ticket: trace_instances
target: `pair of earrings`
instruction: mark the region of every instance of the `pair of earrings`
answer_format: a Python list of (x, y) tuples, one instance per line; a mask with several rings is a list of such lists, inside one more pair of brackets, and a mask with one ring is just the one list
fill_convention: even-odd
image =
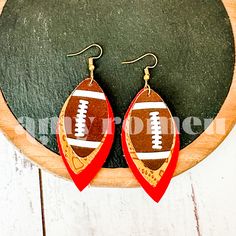
[[(141, 57), (132, 61), (123, 62), (123, 64), (131, 64), (147, 56), (153, 56), (155, 60), (155, 65), (144, 68), (144, 77), (145, 85), (136, 96), (129, 107), (127, 112), (124, 118), (121, 137), (123, 151), (127, 162), (133, 173), (143, 188), (155, 201), (159, 201), (167, 188), (172, 177), (176, 166), (179, 149), (179, 137), (174, 120), (167, 106), (156, 92), (151, 89), (148, 83), (150, 76), (149, 70), (155, 67), (158, 61), (156, 55), (149, 53)], [(97, 47), (101, 50), (99, 56), (88, 58), (90, 76), (81, 82), (67, 99), (61, 111), (59, 118), (57, 134), (58, 147), (69, 174), (80, 191), (86, 187), (97, 173), (104, 163), (110, 151), (113, 141), (115, 128), (114, 117), (111, 106), (106, 96), (101, 88), (94, 79), (94, 71), (95, 67), (93, 61), (102, 56), (102, 48), (97, 44), (93, 44), (78, 52), (67, 56), (75, 56), (80, 54), (92, 47)]]

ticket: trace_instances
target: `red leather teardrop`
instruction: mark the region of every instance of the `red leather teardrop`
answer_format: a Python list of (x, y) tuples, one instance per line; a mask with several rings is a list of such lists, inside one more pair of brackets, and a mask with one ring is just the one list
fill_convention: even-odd
[(91, 80), (90, 77), (81, 82), (67, 99), (61, 111), (57, 128), (57, 139), (59, 150), (68, 171), (72, 179), (81, 192), (90, 182), (103, 165), (110, 151), (113, 142), (115, 126), (113, 113), (109, 102), (103, 91), (100, 87), (97, 82), (93, 80), (92, 84), (90, 84)]
[(149, 95), (147, 89), (142, 89), (136, 96), (132, 102), (125, 116), (122, 131), (122, 147), (127, 162), (133, 173), (146, 192), (157, 202), (160, 200), (167, 188), (175, 170), (177, 162), (179, 150), (179, 137), (174, 120), (167, 106), (155, 91), (151, 90)]

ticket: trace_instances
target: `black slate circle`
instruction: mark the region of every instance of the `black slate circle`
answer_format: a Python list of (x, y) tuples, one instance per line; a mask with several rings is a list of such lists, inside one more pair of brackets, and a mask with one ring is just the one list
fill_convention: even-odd
[[(95, 78), (104, 90), (112, 105), (115, 116), (122, 118), (134, 96), (143, 86), (143, 68), (152, 59), (147, 59), (133, 65), (120, 65), (121, 61), (134, 58), (149, 51), (158, 55), (160, 62), (157, 68), (152, 71), (151, 87), (161, 95), (174, 115), (179, 117), (182, 122), (189, 117), (197, 117), (201, 120), (214, 118), (222, 105), (228, 93), (232, 80), (234, 61), (234, 47), (232, 30), (228, 16), (221, 1), (217, 0), (200, 1), (190, 0), (161, 0), (157, 1), (135, 0), (131, 1), (121, 0), (111, 1), (79, 0), (57, 1), (10, 0), (7, 4), (0, 19), (0, 87), (10, 108), (15, 116), (21, 121), (23, 126), (38, 140), (52, 151), (58, 152), (56, 143), (54, 125), (64, 102), (76, 85), (88, 75), (87, 66), (87, 58), (96, 53), (96, 49), (89, 51), (78, 57), (68, 59), (65, 55), (69, 52), (77, 51), (90, 44), (96, 42), (104, 47), (104, 56), (96, 62)], [(104, 167), (126, 167), (120, 143), (120, 133), (121, 125), (117, 125), (115, 143)], [(188, 134), (181, 129), (181, 146), (185, 147), (200, 135), (207, 126), (197, 125), (191, 127), (194, 133)]]

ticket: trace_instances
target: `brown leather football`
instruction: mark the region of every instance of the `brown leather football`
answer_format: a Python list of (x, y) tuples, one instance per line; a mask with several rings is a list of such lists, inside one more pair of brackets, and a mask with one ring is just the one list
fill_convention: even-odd
[(114, 116), (109, 102), (102, 90), (95, 80), (88, 78), (81, 82), (71, 94), (65, 103), (61, 111), (59, 118), (57, 136), (58, 145), (61, 155), (70, 175), (79, 189), (82, 190), (92, 179), (94, 177), (105, 161), (110, 151), (114, 136)]
[(137, 158), (143, 162), (145, 166), (152, 170), (156, 170), (159, 169), (169, 156), (174, 142), (174, 134), (175, 130), (172, 116), (168, 108), (158, 94), (153, 91), (148, 96), (148, 90), (146, 90), (136, 100), (134, 105), (130, 111), (130, 139), (136, 152)]
[(86, 157), (99, 146), (104, 136), (107, 129), (108, 109), (105, 95), (99, 85), (94, 81), (90, 86), (90, 79), (86, 79), (75, 89), (68, 101), (67, 106), (65, 110), (65, 129), (68, 143), (72, 146), (72, 148), (76, 154), (80, 157)]

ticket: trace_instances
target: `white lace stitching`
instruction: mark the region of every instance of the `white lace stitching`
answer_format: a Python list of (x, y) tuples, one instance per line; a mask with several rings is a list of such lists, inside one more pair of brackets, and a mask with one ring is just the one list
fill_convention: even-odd
[(153, 134), (152, 137), (152, 144), (153, 144), (152, 148), (155, 149), (162, 149), (162, 138), (161, 134), (162, 134), (160, 121), (159, 112), (152, 112), (150, 113), (151, 127), (151, 133)]
[(85, 100), (79, 100), (79, 103), (76, 117), (75, 130), (75, 136), (78, 137), (83, 137), (85, 136), (86, 120), (86, 116), (89, 102)]

